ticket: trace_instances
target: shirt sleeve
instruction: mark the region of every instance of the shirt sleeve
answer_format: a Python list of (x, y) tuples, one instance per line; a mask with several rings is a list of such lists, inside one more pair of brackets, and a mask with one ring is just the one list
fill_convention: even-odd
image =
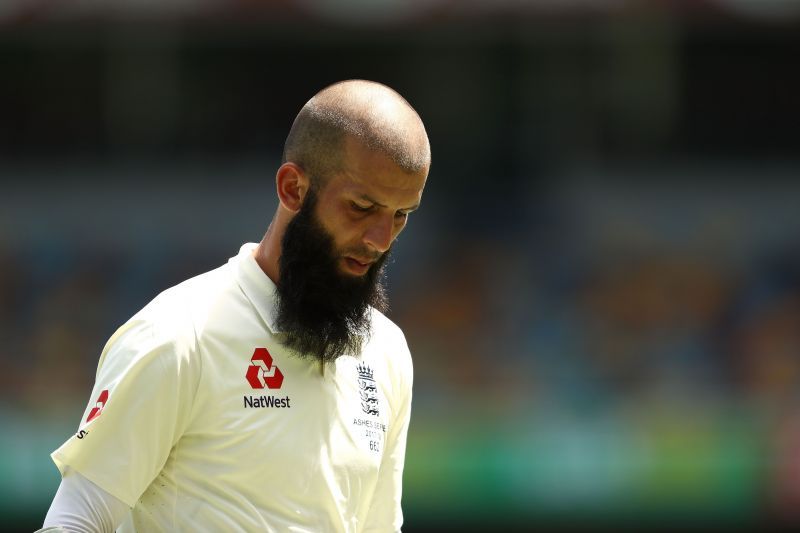
[(123, 520), (130, 509), (127, 505), (76, 472), (67, 471), (64, 476), (45, 519), (41, 532), (53, 527), (55, 531), (61, 531), (81, 533), (109, 533), (114, 531)]
[(396, 388), (393, 392), (396, 401), (392, 402), (393, 415), (386, 442), (375, 491), (371, 503), (364, 530), (370, 532), (400, 531), (403, 521), (403, 517), (401, 505), (402, 483), (408, 429), (410, 420), (413, 376), (411, 357), (404, 338), (401, 333), (402, 359), (403, 363), (397, 379)]
[(188, 424), (199, 378), (199, 358), (192, 358), (194, 335), (185, 333), (179, 322), (181, 313), (166, 313), (151, 309), (152, 303), (115, 333), (106, 345), (100, 359), (95, 386), (77, 433), (51, 455), (63, 476), (68, 467), (132, 508), (164, 465), (171, 451)]

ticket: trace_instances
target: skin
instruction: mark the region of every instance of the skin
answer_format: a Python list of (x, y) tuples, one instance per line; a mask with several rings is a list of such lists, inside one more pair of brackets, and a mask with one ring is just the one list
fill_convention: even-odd
[[(428, 167), (411, 174), (404, 171), (382, 152), (370, 149), (353, 137), (346, 137), (344, 147), (342, 170), (329, 176), (319, 190), (316, 213), (323, 226), (332, 237), (339, 257), (338, 262), (342, 273), (353, 276), (365, 275), (371, 264), (387, 251), (406, 225), (408, 214), (419, 207), (428, 172)], [(311, 185), (310, 177), (296, 163), (288, 162), (280, 166), (276, 174), (276, 183), (279, 205), (272, 223), (253, 254), (258, 264), (271, 280), (277, 283), (279, 276), (278, 260), (281, 253), (281, 242), (288, 223), (300, 209)]]

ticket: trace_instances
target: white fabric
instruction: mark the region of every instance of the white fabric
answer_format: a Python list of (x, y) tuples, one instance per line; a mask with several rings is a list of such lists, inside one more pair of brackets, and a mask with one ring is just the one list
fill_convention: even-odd
[[(132, 508), (120, 531), (398, 531), (402, 523), (401, 484), (411, 399), (412, 363), (402, 331), (376, 310), (372, 315), (372, 336), (360, 354), (346, 354), (322, 368), (320, 364), (302, 358), (283, 347), (274, 326), (275, 287), (251, 256), (255, 244), (247, 244), (226, 265), (166, 290), (112, 335), (100, 358), (94, 390), (77, 433), (51, 455), (62, 473), (68, 466)], [(257, 348), (266, 348), (273, 359), (272, 365), (250, 359)], [(283, 374), (281, 388), (253, 388), (247, 378), (248, 373), (258, 387)]]
[(128, 506), (81, 475), (68, 469), (64, 476), (45, 519), (40, 532), (49, 531), (55, 532), (86, 533), (104, 533), (113, 532), (122, 521), (130, 510)]

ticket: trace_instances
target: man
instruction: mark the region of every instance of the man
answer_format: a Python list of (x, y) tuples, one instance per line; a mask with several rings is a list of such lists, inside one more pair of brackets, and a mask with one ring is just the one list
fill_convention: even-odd
[(402, 332), (380, 312), (387, 307), (381, 278), (391, 245), (419, 204), (431, 160), (425, 128), (415, 110), (395, 91), (374, 82), (351, 80), (330, 86), (313, 97), (299, 113), (288, 136), (276, 181), (279, 206), (261, 243), (245, 245), (226, 265), (166, 290), (112, 335), (100, 358), (95, 387), (77, 433), (52, 454), (63, 478), (43, 526), (58, 531), (251, 531), (397, 531), (402, 526), (401, 483), (410, 410), (412, 375), (411, 359)]

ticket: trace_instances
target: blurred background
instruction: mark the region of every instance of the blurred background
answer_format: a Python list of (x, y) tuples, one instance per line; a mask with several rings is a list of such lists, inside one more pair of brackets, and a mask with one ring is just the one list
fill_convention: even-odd
[(348, 78), (371, 78), (397, 88), (419, 111), (429, 130), (434, 160), (423, 204), (396, 245), (390, 270), (391, 318), (405, 329), (415, 362), (415, 399), (405, 473), (405, 530), (717, 528), (736, 530), (800, 522), (800, 2), (788, 0), (623, 1), (617, 0), (0, 0), (0, 515), (9, 531), (39, 528), (60, 479), (48, 455), (75, 430), (88, 400), (100, 351), (113, 331), (161, 290), (224, 263), (244, 242), (260, 240), (276, 205), (273, 176), (293, 117), (308, 98), (331, 82)]

